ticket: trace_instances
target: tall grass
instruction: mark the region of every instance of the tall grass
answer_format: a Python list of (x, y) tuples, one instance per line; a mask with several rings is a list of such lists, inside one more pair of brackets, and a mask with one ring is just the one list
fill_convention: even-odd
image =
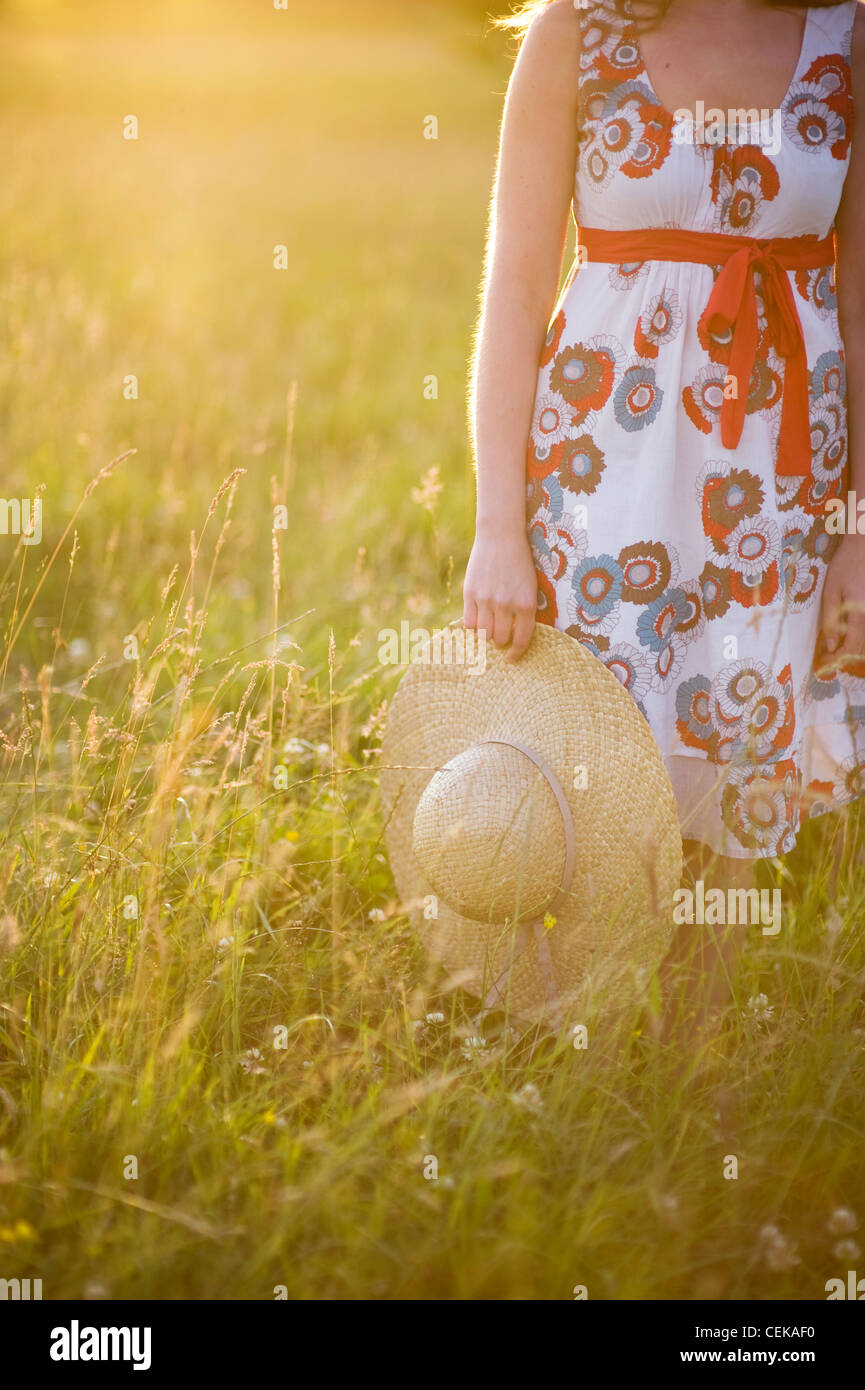
[[(399, 673), (377, 663), (377, 631), (407, 618), (430, 626), (455, 613), (471, 529), (472, 484), (464, 425), (464, 382), (505, 61), (502, 39), (483, 40), (483, 20), (457, 9), (390, 7), (295, 6), (289, 17), (253, 7), (168, 8), (143, 32), (115, 9), (7, 6), (0, 141), (13, 155), (0, 189), (2, 491), (8, 497), (44, 492), (42, 545), (0, 536), (0, 751), (0, 1277), (42, 1277), (45, 1297), (261, 1298), (570, 1298), (578, 1285), (592, 1298), (814, 1298), (858, 1259), (849, 1209), (862, 1202), (863, 867), (857, 817), (813, 826), (788, 864), (767, 867), (785, 896), (783, 935), (748, 938), (724, 1027), (692, 1074), (640, 1013), (613, 1039), (589, 1032), (589, 1046), (494, 1027), (478, 1046), (473, 1004), (430, 967), (397, 900), (384, 853), (374, 771), (382, 718)], [(721, 1090), (739, 1101), (732, 1132), (717, 1119)], [(422, 140), (422, 120), (438, 115), (440, 140)], [(139, 140), (120, 138), (126, 115), (139, 117)], [(273, 246), (288, 247), (288, 269), (274, 270)]]

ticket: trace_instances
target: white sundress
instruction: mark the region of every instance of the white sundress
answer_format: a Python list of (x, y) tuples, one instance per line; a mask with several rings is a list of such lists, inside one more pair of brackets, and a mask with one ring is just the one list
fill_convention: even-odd
[[(648, 720), (661, 749), (678, 801), (683, 834), (735, 858), (774, 856), (792, 849), (802, 819), (850, 802), (861, 793), (865, 759), (865, 667), (820, 679), (813, 666), (826, 566), (840, 539), (827, 530), (827, 501), (848, 494), (845, 366), (832, 268), (789, 271), (807, 356), (812, 473), (792, 478), (775, 473), (786, 365), (773, 346), (759, 274), (756, 278), (759, 341), (740, 441), (734, 449), (723, 446), (719, 424), (727, 374), (722, 347), (697, 331), (720, 267), (659, 260), (613, 264), (577, 261), (554, 314), (542, 356), (527, 460), (528, 527), (538, 581), (538, 620), (562, 628), (589, 647), (623, 682)], [(673, 228), (759, 238), (825, 237), (832, 229), (847, 172), (852, 125), (850, 46), (857, 1), (807, 11), (801, 53), (780, 112), (780, 149), (772, 151), (769, 128), (760, 129), (759, 143), (712, 145), (681, 140), (646, 71), (628, 1), (604, 0), (581, 11), (580, 138), (573, 211), (578, 225), (612, 231)]]

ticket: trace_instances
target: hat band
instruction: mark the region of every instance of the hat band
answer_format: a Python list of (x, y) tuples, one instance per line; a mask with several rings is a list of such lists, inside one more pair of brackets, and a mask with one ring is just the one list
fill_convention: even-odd
[[(509, 964), (491, 986), (483, 1001), (483, 1011), (490, 1010), (498, 1002), (513, 966), (534, 939), (536, 944), (546, 1000), (556, 1015), (558, 992), (553, 963), (543, 919), (536, 919), (530, 924), (525, 922), (518, 925), (514, 948)], [(544, 758), (535, 751), (516, 741), (503, 739), (489, 739), (482, 742), (515, 748), (529, 758), (542, 774), (553, 792), (560, 810), (565, 838), (565, 861), (560, 885), (547, 908), (545, 915), (554, 913), (567, 895), (572, 881), (576, 858), (576, 838), (571, 810), (559, 779)]]
[(487, 739), (483, 743), (511, 747), (523, 753), (539, 770), (552, 790), (560, 810), (565, 838), (565, 861), (560, 885), (545, 912), (554, 913), (568, 893), (572, 881), (576, 858), (575, 830), (571, 810), (560, 781), (551, 767), (539, 753), (516, 741), (504, 739)]

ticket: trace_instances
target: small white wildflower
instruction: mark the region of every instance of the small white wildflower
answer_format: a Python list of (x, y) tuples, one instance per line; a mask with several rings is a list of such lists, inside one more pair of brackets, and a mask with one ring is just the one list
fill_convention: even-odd
[(293, 737), (286, 741), (282, 749), (283, 756), (299, 758), (303, 758), (308, 756), (312, 746), (305, 740)]
[(849, 1263), (859, 1260), (861, 1254), (861, 1250), (859, 1244), (855, 1240), (849, 1239), (838, 1241), (833, 1247), (833, 1254), (838, 1260)]
[(540, 1115), (544, 1108), (542, 1096), (537, 1086), (530, 1082), (524, 1084), (517, 1092), (511, 1094), (510, 1099), (515, 1106), (536, 1115)]
[(780, 1243), (767, 1246), (764, 1255), (767, 1267), (774, 1272), (787, 1272), (800, 1263), (795, 1247), (790, 1245), (785, 1240)]
[(430, 1025), (440, 1025), (445, 1023), (445, 1015), (441, 1012), (431, 1012), (426, 1015), (425, 1022)]
[(774, 1272), (787, 1272), (799, 1264), (800, 1260), (796, 1252), (796, 1246), (790, 1243), (777, 1226), (769, 1224), (761, 1228), (760, 1237), (763, 1244), (763, 1257), (768, 1268)]
[(240, 1065), (243, 1071), (248, 1074), (258, 1074), (262, 1073), (267, 1069), (261, 1064), (262, 1058), (262, 1054), (258, 1048), (247, 1049), (244, 1055), (240, 1059)]
[(384, 910), (380, 908), (372, 908), (368, 914), (368, 920), (379, 923), (386, 921), (386, 914)]
[(761, 993), (748, 998), (746, 1009), (742, 1013), (743, 1018), (752, 1023), (759, 1025), (767, 1023), (771, 1020), (774, 1014), (774, 1007), (769, 1004), (768, 998), (765, 994)]
[(487, 1039), (477, 1036), (473, 1036), (466, 1039), (462, 1046), (461, 1051), (462, 1055), (466, 1060), (471, 1061), (477, 1060), (482, 1057), (487, 1047)]
[(827, 1222), (827, 1228), (830, 1234), (840, 1236), (847, 1235), (858, 1230), (858, 1220), (852, 1209), (845, 1207), (838, 1207), (831, 1214)]
[(658, 1212), (660, 1219), (670, 1231), (681, 1231), (685, 1219), (678, 1196), (672, 1193), (660, 1193), (658, 1199)]
[(832, 903), (829, 907), (824, 916), (824, 922), (827, 932), (832, 942), (838, 936), (843, 926), (843, 920), (836, 906)]
[(224, 936), (219, 939), (217, 946), (218, 950), (224, 951), (230, 948), (234, 942), (234, 936)]

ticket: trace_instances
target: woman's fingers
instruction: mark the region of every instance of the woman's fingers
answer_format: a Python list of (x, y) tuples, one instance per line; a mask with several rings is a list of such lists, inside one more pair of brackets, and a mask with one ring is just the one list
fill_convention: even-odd
[(484, 600), (476, 600), (467, 593), (464, 597), (464, 609), (463, 620), (464, 626), (482, 632), (501, 649), (508, 648), (507, 659), (515, 662), (524, 654), (531, 642), (536, 620), (535, 609), (530, 606), (515, 607)]
[(491, 641), (512, 660), (518, 659), (530, 644), (534, 628), (537, 603), (537, 576), (527, 537), (523, 531), (517, 534), (494, 535), (493, 539), (476, 536), (463, 584), (464, 624)]
[(842, 665), (842, 658), (855, 659), (865, 657), (865, 604), (858, 600), (845, 599), (842, 583), (833, 579), (832, 570), (830, 565), (824, 588), (821, 619), (822, 649), (818, 646), (817, 669), (825, 671), (838, 670)]
[(478, 632), (484, 632), (488, 639), (493, 640), (495, 629), (495, 621), (493, 604), (480, 598), (477, 602), (477, 621), (476, 625)]
[(506, 659), (510, 661), (516, 661), (524, 654), (531, 642), (536, 621), (534, 611), (526, 610), (517, 613), (514, 624), (512, 643)]
[(841, 606), (841, 639), (837, 649), (836, 655), (860, 656), (865, 654), (865, 607), (859, 602), (847, 602)]
[(513, 610), (510, 606), (497, 603), (495, 607), (495, 619), (494, 640), (497, 647), (502, 648), (506, 647), (510, 642), (513, 625), (514, 615)]
[(475, 600), (467, 596), (464, 601), (464, 623), (466, 627), (473, 627), (482, 632), (500, 648), (506, 647), (510, 641), (514, 620), (514, 610), (509, 606), (483, 599)]
[(827, 572), (822, 599), (821, 628), (826, 653), (835, 654), (843, 638), (841, 610), (842, 594), (840, 583), (833, 579), (831, 565)]

